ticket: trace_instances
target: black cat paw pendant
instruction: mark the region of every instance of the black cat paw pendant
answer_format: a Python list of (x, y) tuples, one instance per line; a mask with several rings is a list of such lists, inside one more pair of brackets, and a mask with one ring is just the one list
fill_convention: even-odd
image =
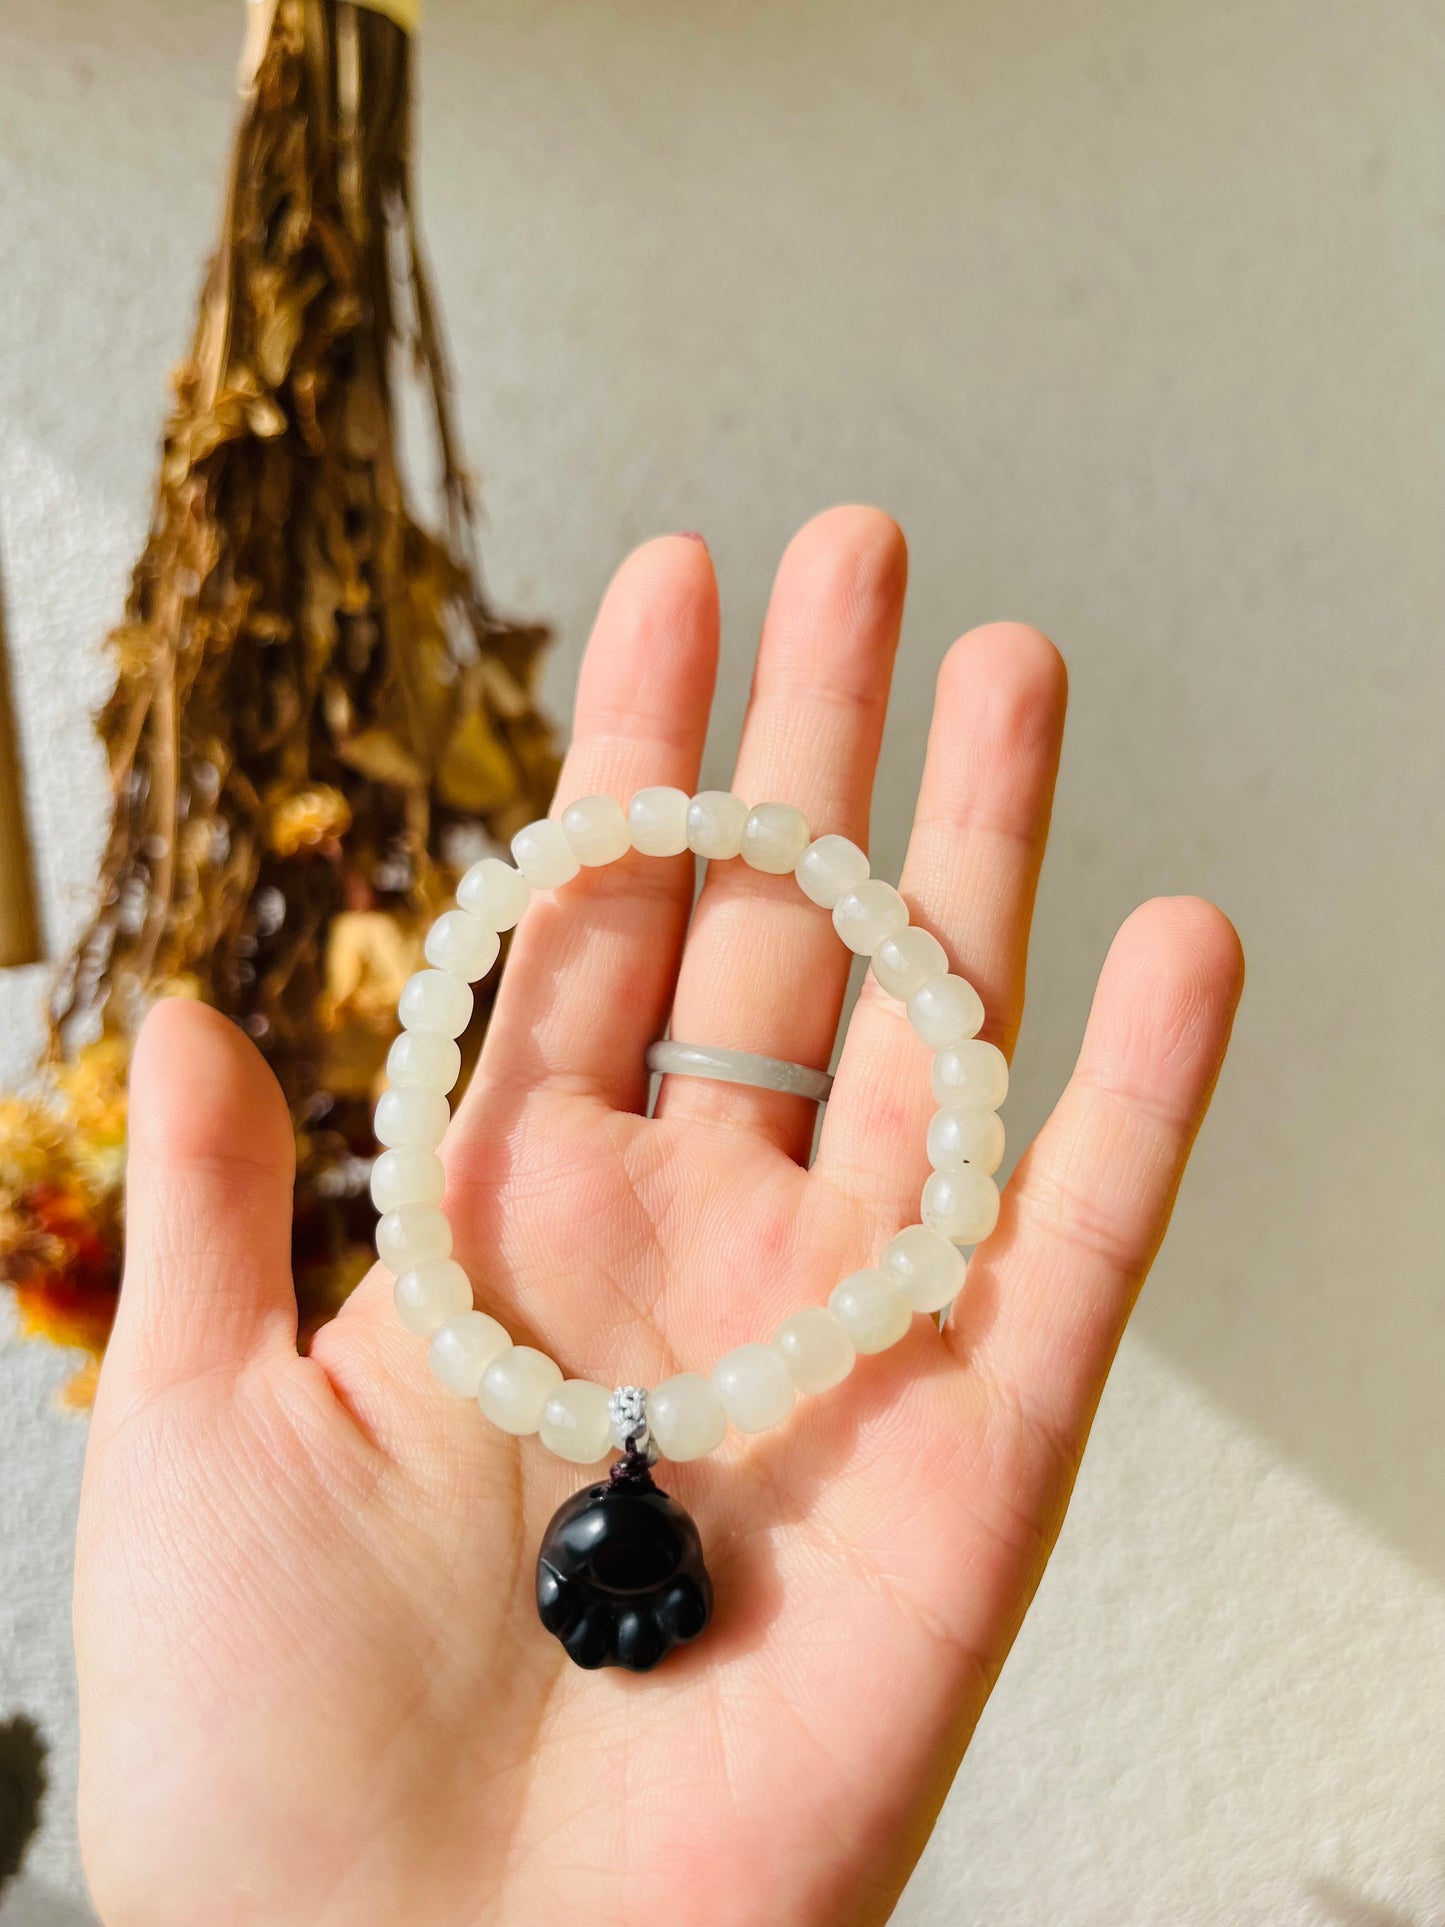
[(572, 1661), (587, 1670), (617, 1664), (637, 1673), (652, 1669), (678, 1644), (697, 1638), (710, 1620), (712, 1589), (695, 1523), (685, 1509), (655, 1485), (644, 1453), (629, 1445), (626, 1456), (613, 1465), (609, 1479), (576, 1492), (553, 1516), (540, 1547), (535, 1588), (542, 1624), (560, 1640)]

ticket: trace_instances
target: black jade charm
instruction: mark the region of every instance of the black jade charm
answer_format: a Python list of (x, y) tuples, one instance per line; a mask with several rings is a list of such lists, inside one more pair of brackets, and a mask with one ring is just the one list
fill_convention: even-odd
[(676, 1646), (701, 1634), (712, 1612), (712, 1590), (696, 1525), (683, 1507), (655, 1486), (644, 1457), (631, 1451), (613, 1466), (609, 1480), (578, 1491), (561, 1506), (550, 1521), (539, 1551), (536, 1587), (538, 1609), (543, 1625), (560, 1640), (572, 1661), (587, 1670), (615, 1664), (636, 1672), (651, 1670)]

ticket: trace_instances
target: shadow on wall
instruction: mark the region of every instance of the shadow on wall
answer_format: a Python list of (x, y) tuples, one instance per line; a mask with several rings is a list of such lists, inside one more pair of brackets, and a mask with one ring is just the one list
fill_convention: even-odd
[[(1016, 1087), (1029, 1126), (1039, 1122), (1068, 1067), (1088, 995), (1089, 947), (1101, 958), (1114, 923), (1152, 891), (1192, 887), (1215, 897), (1237, 921), (1249, 971), (1232, 1051), (1156, 1273), (1140, 1300), (1135, 1329), (1175, 1367), (1438, 1584), (1445, 1584), (1445, 1450), (1441, 1449), (1440, 1338), (1445, 1325), (1444, 1193), (1432, 1165), (1445, 1138), (1439, 1078), (1421, 1062), (1421, 1039), (1439, 952), (1439, 893), (1427, 886), (1424, 838), (1418, 864), (1389, 864), (1393, 912), (1342, 875), (1322, 900), (1287, 872), (1316, 876), (1303, 839), (1279, 849), (1242, 846), (1194, 862), (1166, 841), (1136, 862), (1104, 854), (1116, 833), (1080, 824), (1109, 811), (1085, 794), (1082, 810), (1069, 808), (1068, 788), (1097, 786), (1076, 728), (1041, 903), (1030, 1002)], [(1379, 971), (1379, 932), (1392, 927), (1388, 989), (1359, 998), (1357, 987)], [(1343, 1155), (1340, 1125), (1363, 1105), (1372, 1120), (1366, 1139)], [(1141, 815), (1165, 800), (1135, 783)], [(1100, 672), (1075, 658), (1075, 689)], [(1104, 663), (1102, 698), (1122, 680)]]
[(96, 1927), (95, 1917), (81, 1903), (27, 1879), (23, 1879), (7, 1890), (0, 1902), (0, 1927)]
[(1394, 1905), (1379, 1903), (1355, 1894), (1333, 1879), (1319, 1879), (1308, 1883), (1306, 1891), (1321, 1907), (1321, 1927), (1433, 1927), (1445, 1917), (1445, 1883), (1441, 1888), (1437, 1899), (1429, 1905), (1429, 1912), (1403, 1911)]
[(19, 1714), (0, 1726), (0, 1895), (20, 1869), (30, 1842), (38, 1828), (47, 1780), (45, 1768), (46, 1747), (37, 1725), (25, 1716)]
[(32, 1838), (37, 1833), (47, 1786), (47, 1745), (36, 1723), (22, 1714), (0, 1724), (0, 1927), (95, 1927), (94, 1917), (83, 1903), (27, 1878), (17, 1878)]

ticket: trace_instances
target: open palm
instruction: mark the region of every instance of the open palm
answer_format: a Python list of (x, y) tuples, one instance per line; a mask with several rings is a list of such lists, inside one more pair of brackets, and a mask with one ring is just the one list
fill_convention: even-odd
[[(436, 1387), (375, 1270), (301, 1359), (288, 1263), (291, 1137), (279, 1090), (241, 1033), (199, 1005), (161, 1004), (139, 1039), (133, 1078), (128, 1272), (94, 1417), (79, 1539), (75, 1619), (82, 1700), (82, 1840), (96, 1901), (109, 1925), (518, 1927), (675, 1920), (697, 1927), (885, 1921), (923, 1841), (1048, 1556), (1113, 1350), (1155, 1248), (1222, 1056), (1241, 973), (1234, 932), (1207, 904), (1170, 900), (1137, 911), (1109, 953), (1075, 1077), (1014, 1177), (946, 1333), (927, 1320), (772, 1432), (661, 1474), (701, 1528), (718, 1601), (708, 1633), (648, 1676), (579, 1672), (537, 1622), (535, 1552), (548, 1516), (583, 1477)], [(850, 961), (829, 923), (787, 880), (715, 864), (692, 919), (692, 861), (629, 858), (534, 906), (517, 935), (480, 1067), (443, 1148), (458, 1251), (485, 1307), (580, 1377), (650, 1383), (768, 1333), (916, 1218), (930, 1099), (927, 1052), (870, 979), (852, 1022), (812, 1169), (812, 1108), (797, 1099), (672, 1078), (649, 1120), (644, 1050), (662, 1032), (823, 1065), (833, 1047)], [(1066, 680), (1057, 654), (1035, 631), (1002, 624), (967, 636), (947, 654), (902, 891), (987, 1004), (987, 1034), (1009, 1049), (1021, 1015), (1026, 940), (1062, 730)], [(817, 518), (789, 546), (767, 618), (734, 786), (863, 842), (907, 571), (902, 537), (877, 512), (846, 508)], [(560, 799), (697, 782), (717, 657), (717, 586), (703, 545), (669, 537), (638, 550), (610, 587), (588, 652)]]

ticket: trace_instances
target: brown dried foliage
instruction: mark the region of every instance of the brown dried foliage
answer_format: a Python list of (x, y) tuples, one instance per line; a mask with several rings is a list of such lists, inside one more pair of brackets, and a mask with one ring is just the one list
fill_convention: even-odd
[[(501, 620), (478, 587), (470, 486), (457, 452), (447, 366), (417, 235), (410, 176), (410, 40), (389, 18), (336, 0), (269, 0), (237, 134), (220, 247), (205, 284), (193, 349), (177, 373), (151, 529), (112, 649), (117, 685), (99, 721), (115, 800), (96, 912), (63, 972), (54, 1002), (52, 1052), (59, 1058), (96, 1033), (127, 1038), (158, 990), (186, 987), (237, 1019), (265, 1051), (293, 1108), (301, 1153), (297, 1221), (298, 1284), (313, 1278), (313, 1321), (356, 1271), (369, 1221), (355, 1160), (371, 1151), (366, 1102), (393, 1023), (388, 1003), (415, 957), (419, 928), (455, 881), (447, 856), (457, 832), (481, 826), (498, 842), (546, 806), (556, 772), (551, 733), (531, 702), (533, 668), (544, 631)], [(409, 368), (428, 400), (441, 472), (436, 534), (410, 512), (398, 448), (396, 383)]]

